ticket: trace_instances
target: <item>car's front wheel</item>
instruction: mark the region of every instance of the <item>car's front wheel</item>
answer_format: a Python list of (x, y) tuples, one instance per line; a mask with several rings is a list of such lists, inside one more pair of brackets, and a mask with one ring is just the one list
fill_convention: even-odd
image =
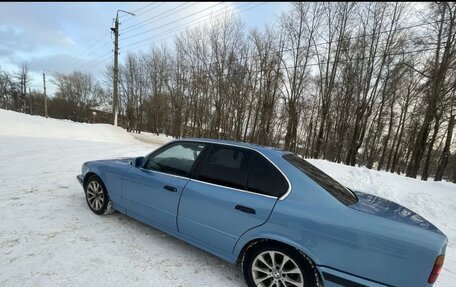
[(106, 214), (112, 211), (111, 203), (106, 189), (101, 179), (97, 176), (93, 175), (87, 181), (85, 188), (86, 201), (91, 211), (98, 215)]
[(282, 287), (312, 287), (317, 286), (315, 274), (314, 270), (306, 258), (297, 251), (290, 247), (284, 246), (275, 246), (261, 245), (259, 246), (252, 246), (246, 253), (242, 263), (242, 267), (245, 280), (249, 287), (263, 287), (267, 286)]

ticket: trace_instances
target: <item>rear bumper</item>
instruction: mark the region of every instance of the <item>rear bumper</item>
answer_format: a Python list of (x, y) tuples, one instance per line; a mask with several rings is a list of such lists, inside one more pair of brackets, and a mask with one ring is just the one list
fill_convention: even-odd
[(80, 175), (77, 175), (76, 177), (78, 181), (82, 186), (83, 184), (83, 177), (80, 173)]

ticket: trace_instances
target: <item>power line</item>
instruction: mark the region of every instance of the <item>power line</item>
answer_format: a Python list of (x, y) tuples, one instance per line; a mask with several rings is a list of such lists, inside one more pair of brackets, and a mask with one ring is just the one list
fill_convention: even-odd
[(165, 27), (174, 23), (181, 20), (188, 18), (192, 16), (200, 13), (217, 6), (223, 3), (224, 2), (219, 2), (219, 3), (198, 11), (186, 16), (173, 21), (167, 23), (155, 28), (132, 35), (124, 38), (122, 39), (124, 40), (142, 35), (151, 31), (152, 31)]
[[(84, 69), (87, 69), (96, 65), (104, 61), (105, 61), (110, 58), (111, 55), (107, 54), (109, 55), (104, 55), (106, 56), (101, 59), (96, 61), (97, 62), (92, 63), (87, 66), (84, 67)], [(262, 5), (265, 3), (261, 3), (243, 10), (236, 13), (240, 13), (249, 9), (250, 9), (254, 8), (260, 5)], [(243, 5), (237, 8), (241, 8), (247, 5), (249, 5), (252, 3), (247, 3)], [(216, 11), (220, 11), (226, 9), (227, 9), (227, 7), (225, 7)], [(176, 27), (172, 29), (164, 32), (165, 33), (174, 29), (174, 31)], [(195, 22), (194, 20), (190, 22)], [(202, 22), (201, 20), (200, 22)], [(183, 26), (182, 24), (181, 26)]]
[(151, 24), (157, 22), (161, 20), (170, 17), (168, 16), (176, 15), (177, 13), (189, 8), (198, 4), (199, 3), (190, 3), (192, 4), (186, 7), (182, 7), (181, 9), (175, 10), (173, 14), (168, 15), (164, 15), (163, 13), (162, 17), (155, 18), (151, 21), (148, 21), (148, 23), (145, 23), (139, 26), (131, 28), (125, 32), (123, 32), (123, 36), (125, 34), (131, 33), (131, 32), (141, 28), (146, 27)]
[[(140, 44), (142, 44), (136, 47), (140, 47), (148, 44), (152, 42), (143, 42), (153, 39), (154, 42), (159, 41), (175, 36), (175, 33), (166, 37), (161, 38), (157, 39), (157, 37), (161, 35), (184, 30), (191, 24), (198, 24), (204, 22), (210, 18), (214, 18), (222, 15), (226, 13), (225, 11), (218, 14), (214, 15), (209, 14), (198, 18), (196, 20), (192, 20), (186, 23), (172, 28), (166, 31), (162, 32), (157, 35), (151, 36), (125, 46), (120, 48), (121, 50), (127, 48)], [(264, 2), (253, 6), (237, 12), (232, 14), (234, 15), (238, 14), (265, 4)], [(239, 9), (253, 3), (246, 3), (236, 8)], [(224, 7), (220, 9), (213, 12), (217, 12), (229, 9), (228, 7)]]
[(95, 49), (91, 51), (86, 55), (83, 57), (79, 56), (71, 61), (64, 66), (76, 66), (80, 64), (84, 61), (89, 60), (90, 57), (95, 54), (101, 49), (106, 47), (106, 44), (110, 43), (109, 42), (104, 41), (102, 45)]
[[(356, 58), (348, 60), (339, 60), (338, 63), (346, 63), (375, 58), (380, 58), (385, 56), (389, 56), (409, 54), (417, 53), (435, 50), (435, 48), (428, 48), (426, 49), (422, 49), (409, 51), (405, 51), (385, 54), (373, 56), (368, 56)], [(284, 67), (279, 67), (272, 70), (280, 70), (298, 68), (303, 68), (322, 65), (323, 64), (334, 64), (336, 61), (324, 61), (317, 63), (311, 63), (303, 65), (295, 65)], [(228, 74), (224, 74), (220, 76), (223, 78), (236, 75), (244, 75), (248, 73), (253, 73), (266, 72), (271, 71), (271, 69), (256, 69), (254, 70), (249, 70), (241, 72), (231, 72)], [(185, 71), (190, 68), (199, 67), (196, 65), (194, 66), (183, 66), (179, 68)], [(206, 78), (211, 75), (208, 75), (209, 69), (203, 71), (204, 75), (197, 75)], [(204, 66), (211, 65), (209, 64), (204, 64)]]
[(98, 39), (86, 49), (82, 52), (80, 53), (74, 58), (58, 65), (50, 68), (54, 70), (59, 69), (65, 66), (72, 65), (78, 62), (80, 57), (82, 56), (89, 51), (90, 51), (90, 49), (94, 47), (98, 44), (107, 36), (108, 36), (109, 32), (108, 32), (104, 34), (103, 35), (102, 37)]
[[(363, 34), (347, 38), (339, 39), (332, 41), (321, 43), (314, 44), (317, 46), (324, 45), (335, 42), (343, 40), (350, 40), (363, 37), (372, 36), (395, 31), (399, 31), (409, 29), (441, 22), (440, 19), (439, 21), (435, 21), (423, 23), (386, 30), (373, 33), (369, 34)], [(409, 51), (398, 53), (401, 54), (406, 54), (418, 52), (428, 51), (434, 49), (433, 48), (429, 49), (425, 49), (413, 51)], [(295, 48), (284, 49), (281, 51), (288, 51), (304, 49), (309, 47), (299, 47)], [(194, 20), (183, 25), (178, 26), (164, 32), (165, 33), (175, 30), (180, 27), (184, 26), (195, 21)], [(102, 59), (90, 64), (87, 68), (104, 61), (108, 59), (106, 57)], [(144, 44), (144, 38), (142, 41), (136, 42), (121, 48), (123, 49), (140, 43)], [(247, 57), (242, 57), (238, 59), (233, 59), (237, 61), (244, 58), (252, 58), (260, 56), (258, 55), (254, 55)], [(418, 37), (411, 39), (407, 39), (407, 41), (413, 41), (419, 38), (424, 38), (429, 36), (424, 36), (422, 37)], [(260, 4), (257, 5), (238, 12), (239, 13), (249, 9), (255, 8), (257, 6), (262, 5)], [(171, 37), (176, 35), (171, 35), (162, 39)], [(251, 4), (246, 2), (242, 7), (246, 5)], [(381, 57), (386, 56), (383, 54), (378, 56)], [(200, 16), (200, 20), (208, 15), (201, 17)], [(318, 64), (309, 64), (309, 66), (316, 65)], [(280, 51), (275, 51), (271, 53), (276, 53)], [(210, 66), (215, 63), (209, 63)], [(182, 18), (177, 20), (178, 21), (184, 18)], [(186, 18), (192, 15), (188, 15)], [(389, 54), (385, 55), (389, 57)], [(227, 9), (225, 8), (219, 10)], [(161, 26), (166, 26), (166, 24)], [(130, 51), (130, 49), (125, 51)], [(217, 5), (211, 6), (213, 7)], [(372, 56), (375, 58), (376, 56)]]
[[(136, 12), (140, 11), (147, 8), (148, 7), (152, 5), (156, 4), (156, 2), (151, 2), (153, 3), (150, 3), (139, 8), (130, 12), (134, 13), (132, 14), (136, 14)], [(120, 19), (126, 16), (132, 16), (127, 14), (123, 14), (119, 16), (119, 20)], [(133, 18), (129, 18), (123, 22), (130, 20), (128, 19), (131, 19)], [(142, 14), (141, 12), (140, 14)]]
[[(143, 17), (144, 14), (146, 14), (150, 11), (154, 10), (163, 5), (167, 3), (165, 2), (163, 2), (161, 3), (156, 6), (150, 8), (146, 10), (136, 14), (136, 17), (131, 17), (125, 20), (124, 19), (122, 23), (128, 22), (130, 20), (139, 18)], [(121, 15), (124, 16), (126, 15)]]
[[(381, 54), (373, 56), (367, 56), (363, 59), (372, 58), (379, 58), (387, 56), (398, 55), (408, 54), (416, 52), (431, 50), (435, 48), (430, 48), (426, 49), (413, 51), (399, 52), (391, 54)], [(304, 49), (310, 47), (297, 47), (295, 48), (283, 48), (283, 49), (269, 52), (266, 54), (275, 54), (297, 50)], [(255, 54), (257, 55), (251, 55), (243, 57), (236, 58), (234, 59), (229, 59), (232, 61), (237, 61), (257, 58), (263, 56), (259, 54)], [(314, 64), (309, 64), (306, 66), (313, 66), (330, 63), (335, 63), (333, 62), (322, 61), (322, 62)], [(220, 62), (215, 61), (205, 64), (205, 66), (210, 66), (215, 64), (219, 64)], [(427, 36), (420, 36), (422, 37), (417, 37), (412, 39), (408, 39), (405, 41), (413, 41), (420, 38), (429, 37)], [(330, 43), (328, 42), (324, 43), (316, 44), (318, 45), (326, 45)], [(390, 44), (394, 44), (399, 42), (401, 41), (395, 41)], [(189, 68), (194, 68), (198, 66), (196, 66), (189, 66)], [(354, 60), (358, 60), (360, 59), (356, 59)]]
[(109, 52), (102, 57), (97, 60), (94, 61), (90, 63), (86, 64), (79, 68), (79, 70), (87, 70), (97, 65), (105, 62), (106, 60), (111, 59), (112, 55), (111, 52)]
[[(362, 34), (355, 36), (325, 42), (317, 43), (310, 46), (318, 46), (327, 45), (342, 41), (351, 40), (359, 38), (365, 38), (365, 37), (378, 35), (386, 33), (390, 33), (396, 31), (400, 31), (419, 27), (423, 26), (430, 25), (441, 22), (441, 19), (436, 21), (428, 22), (417, 24), (396, 28), (392, 28), (388, 30), (385, 30), (373, 33), (366, 34)], [(155, 37), (150, 37), (134, 43), (133, 43), (121, 48), (124, 49), (141, 43), (143, 45), (139, 45), (135, 48), (140, 47), (147, 43), (142, 42)], [(282, 51), (288, 51), (304, 49), (308, 49), (310, 47), (304, 46), (303, 47), (293, 48), (282, 50)], [(405, 40), (408, 41), (430, 37), (426, 34), (425, 36), (417, 37), (410, 39)], [(157, 40), (159, 41), (176, 35), (171, 35)], [(251, 7), (245, 10), (247, 10), (255, 7)], [(170, 30), (165, 33), (167, 33), (172, 30)], [(277, 47), (273, 49), (279, 49)], [(278, 50), (274, 52), (279, 52)], [(447, 21), (449, 20), (444, 20)]]
[[(83, 57), (86, 58), (92, 55), (96, 52), (103, 48), (106, 43), (107, 42), (104, 42), (100, 45), (96, 47), (95, 46), (100, 43), (101, 40), (109, 34), (109, 32), (105, 34), (104, 34), (102, 38), (98, 39), (96, 42), (91, 45), (84, 51), (76, 56), (76, 58), (66, 62), (65, 63), (58, 66), (58, 68), (69, 65), (73, 66), (81, 62), (82, 58), (81, 57), (85, 54), (87, 54)], [(181, 18), (176, 20), (177, 21), (187, 18), (193, 15), (214, 7), (219, 5), (222, 3), (219, 3), (212, 6)], [(173, 22), (171, 22), (151, 30), (154, 30), (167, 26), (172, 23)], [(166, 14), (166, 12), (170, 12), (170, 10), (168, 10), (158, 15), (158, 16)], [(221, 10), (226, 9), (226, 7), (216, 11), (217, 12)], [(141, 9), (145, 9), (147, 5), (139, 9)], [(181, 5), (178, 6), (173, 9), (183, 6)], [(247, 3), (242, 6), (244, 6), (251, 3)], [(191, 6), (185, 7), (188, 8), (194, 5), (189, 5)], [(94, 47), (93, 51), (90, 49)], [(157, 7), (161, 5), (161, 4), (157, 6)], [(140, 10), (138, 9), (134, 11)], [(183, 3), (186, 4), (188, 3)], [(172, 8), (171, 11), (173, 10)]]
[[(373, 56), (368, 56), (357, 58), (349, 60), (339, 60), (339, 63), (346, 62), (352, 62), (372, 58), (380, 58), (390, 56), (410, 54), (423, 52), (435, 50), (437, 48), (425, 48), (427, 49), (422, 49), (407, 51), (396, 52), (394, 53), (381, 54)], [(284, 67), (278, 68), (281, 70), (289, 68), (303, 67), (312, 66), (316, 66), (329, 63), (332, 64), (336, 62), (332, 61), (322, 61), (322, 62), (303, 65)], [(309, 47), (298, 47), (294, 48), (289, 48), (276, 51), (268, 52), (274, 54), (281, 52), (285, 52), (307, 48)], [(85, 67), (87, 69), (98, 64), (100, 64), (110, 58), (111, 55), (107, 55), (107, 56)], [(262, 55), (257, 54), (244, 57), (240, 57), (232, 60), (237, 61), (255, 58)], [(186, 69), (190, 69), (195, 68), (202, 65), (195, 65), (191, 66), (184, 66), (180, 68)], [(422, 36), (409, 39), (405, 41), (414, 41), (418, 39), (424, 38), (430, 36)], [(203, 65), (210, 69), (211, 65), (217, 64), (220, 62), (211, 62)], [(329, 44), (330, 42), (316, 44), (318, 45)], [(252, 72), (260, 72), (265, 70), (255, 70)], [(396, 41), (391, 43), (396, 43), (400, 41)], [(446, 42), (442, 42), (443, 46)]]
[[(151, 23), (156, 21), (157, 19), (156, 17), (162, 16), (167, 14), (179, 8), (188, 4), (189, 4), (189, 2), (185, 2), (185, 3), (179, 5), (168, 10), (146, 19), (139, 22), (135, 24), (128, 26), (123, 29), (124, 30), (124, 34), (132, 30), (134, 30), (142, 27), (147, 25), (149, 21)], [(198, 3), (193, 3), (193, 4), (189, 6), (192, 6)]]
[[(101, 59), (96, 61), (96, 62), (89, 64), (89, 66), (85, 66), (84, 69), (87, 69), (101, 63), (101, 62), (105, 61), (110, 58), (111, 55), (108, 54), (108, 55)], [(260, 3), (258, 4), (243, 10), (239, 11), (236, 13), (234, 14), (238, 14), (261, 5), (266, 4), (264, 3)], [(253, 3), (246, 3), (238, 7), (238, 9), (246, 6), (251, 4)], [(169, 32), (169, 31), (177, 29), (176, 28), (176, 27), (164, 32), (165, 33)], [(216, 11), (219, 11), (224, 10), (228, 8), (226, 7), (223, 8)], [(187, 22), (186, 24), (178, 26), (177, 28), (183, 26), (188, 24)], [(194, 20), (188, 23), (193, 23), (197, 21)], [(199, 19), (203, 18), (204, 17), (200, 17)], [(200, 21), (198, 23), (202, 22), (204, 21)], [(205, 17), (208, 16), (207, 14)], [(130, 50), (125, 51), (126, 52)]]

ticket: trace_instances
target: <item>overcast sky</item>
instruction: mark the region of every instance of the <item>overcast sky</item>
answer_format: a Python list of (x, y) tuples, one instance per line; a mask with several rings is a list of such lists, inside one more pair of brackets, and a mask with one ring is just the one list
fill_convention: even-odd
[[(100, 75), (106, 64), (112, 61), (112, 44), (110, 30), (115, 13), (119, 9), (130, 11), (136, 10), (137, 16), (133, 17), (125, 15), (121, 17), (120, 40), (121, 54), (140, 49), (148, 49), (152, 43), (159, 43), (172, 40), (172, 35), (188, 27), (199, 25), (211, 16), (218, 16), (225, 11), (231, 10), (234, 14), (240, 16), (248, 28), (261, 27), (268, 23), (272, 23), (277, 16), (289, 7), (289, 3), (239, 2), (208, 2), (198, 3), (176, 2), (168, 3), (162, 2), (90, 3), (9, 3), (1, 2), (0, 7), (0, 67), (10, 71), (17, 70), (22, 63), (27, 63), (32, 77), (31, 88), (41, 90), (41, 81), (40, 74), (47, 69), (49, 74), (53, 71), (68, 72), (78, 69)], [(53, 89), (51, 85), (51, 94)]]

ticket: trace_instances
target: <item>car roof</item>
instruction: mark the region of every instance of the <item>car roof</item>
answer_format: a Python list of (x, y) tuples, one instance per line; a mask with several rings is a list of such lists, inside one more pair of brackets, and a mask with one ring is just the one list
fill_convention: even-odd
[(281, 149), (262, 145), (242, 142), (237, 141), (223, 140), (218, 139), (200, 138), (182, 138), (180, 139), (175, 140), (178, 141), (194, 141), (201, 142), (218, 144), (222, 144), (236, 146), (252, 149), (260, 152), (263, 153), (272, 154), (270, 153), (282, 155), (283, 154), (289, 153), (289, 152)]

